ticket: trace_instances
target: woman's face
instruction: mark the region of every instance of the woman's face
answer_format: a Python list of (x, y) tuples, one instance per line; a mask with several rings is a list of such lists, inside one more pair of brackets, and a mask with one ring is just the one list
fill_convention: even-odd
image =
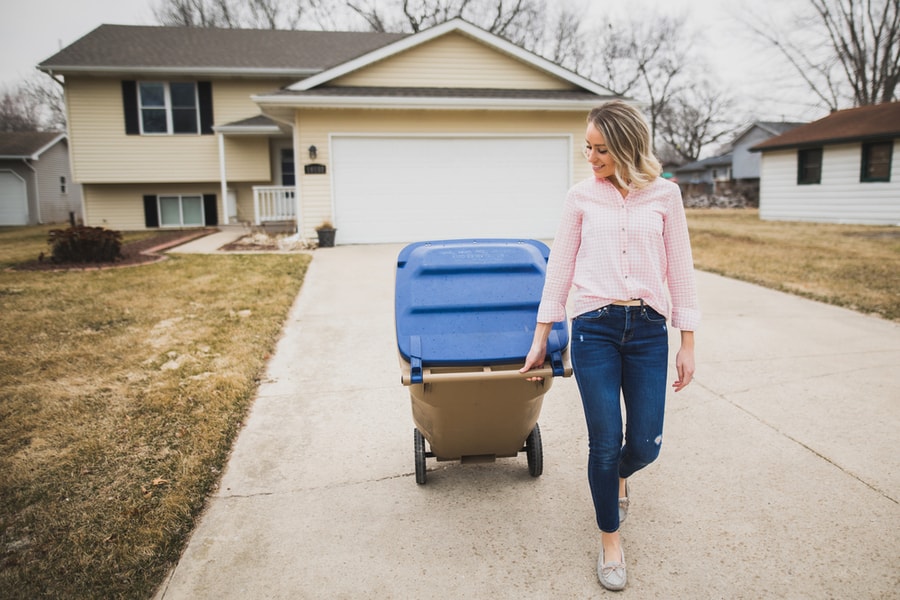
[(612, 157), (608, 152), (604, 137), (601, 132), (597, 129), (593, 123), (589, 123), (586, 130), (584, 154), (591, 166), (595, 177), (600, 178), (611, 178), (615, 172), (615, 163)]

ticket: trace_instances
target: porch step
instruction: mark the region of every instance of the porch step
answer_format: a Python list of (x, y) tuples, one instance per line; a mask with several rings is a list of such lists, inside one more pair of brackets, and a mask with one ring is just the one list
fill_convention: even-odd
[(287, 233), (292, 233), (296, 232), (296, 222), (292, 220), (283, 220), (279, 221), (264, 221), (259, 227), (268, 234)]

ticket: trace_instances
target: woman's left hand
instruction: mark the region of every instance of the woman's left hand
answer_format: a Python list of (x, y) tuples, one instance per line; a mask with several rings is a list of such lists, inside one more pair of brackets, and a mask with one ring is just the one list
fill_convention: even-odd
[(693, 379), (695, 371), (695, 363), (693, 341), (693, 332), (682, 331), (682, 344), (676, 356), (676, 367), (678, 379), (672, 385), (676, 393), (685, 388)]

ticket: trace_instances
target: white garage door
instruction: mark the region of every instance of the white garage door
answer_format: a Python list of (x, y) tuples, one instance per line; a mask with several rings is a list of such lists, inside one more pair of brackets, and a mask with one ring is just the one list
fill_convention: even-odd
[(336, 241), (340, 244), (402, 242), (442, 239), (484, 237), (550, 238), (554, 236), (570, 179), (571, 142), (569, 137), (493, 137), (396, 137), (334, 136), (332, 143), (335, 225), (338, 229)]
[(0, 225), (28, 225), (27, 193), (25, 181), (12, 171), (0, 171)]

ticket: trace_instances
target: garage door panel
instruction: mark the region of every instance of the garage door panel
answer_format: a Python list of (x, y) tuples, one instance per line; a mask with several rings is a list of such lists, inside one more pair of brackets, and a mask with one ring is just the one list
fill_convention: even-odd
[(517, 137), (463, 138), (384, 138), (349, 137), (333, 139), (335, 219), (340, 243), (402, 242), (419, 240), (464, 237), (553, 237), (569, 181), (570, 140), (564, 137), (521, 138)]
[(25, 181), (11, 171), (0, 171), (0, 225), (28, 225), (27, 191)]

